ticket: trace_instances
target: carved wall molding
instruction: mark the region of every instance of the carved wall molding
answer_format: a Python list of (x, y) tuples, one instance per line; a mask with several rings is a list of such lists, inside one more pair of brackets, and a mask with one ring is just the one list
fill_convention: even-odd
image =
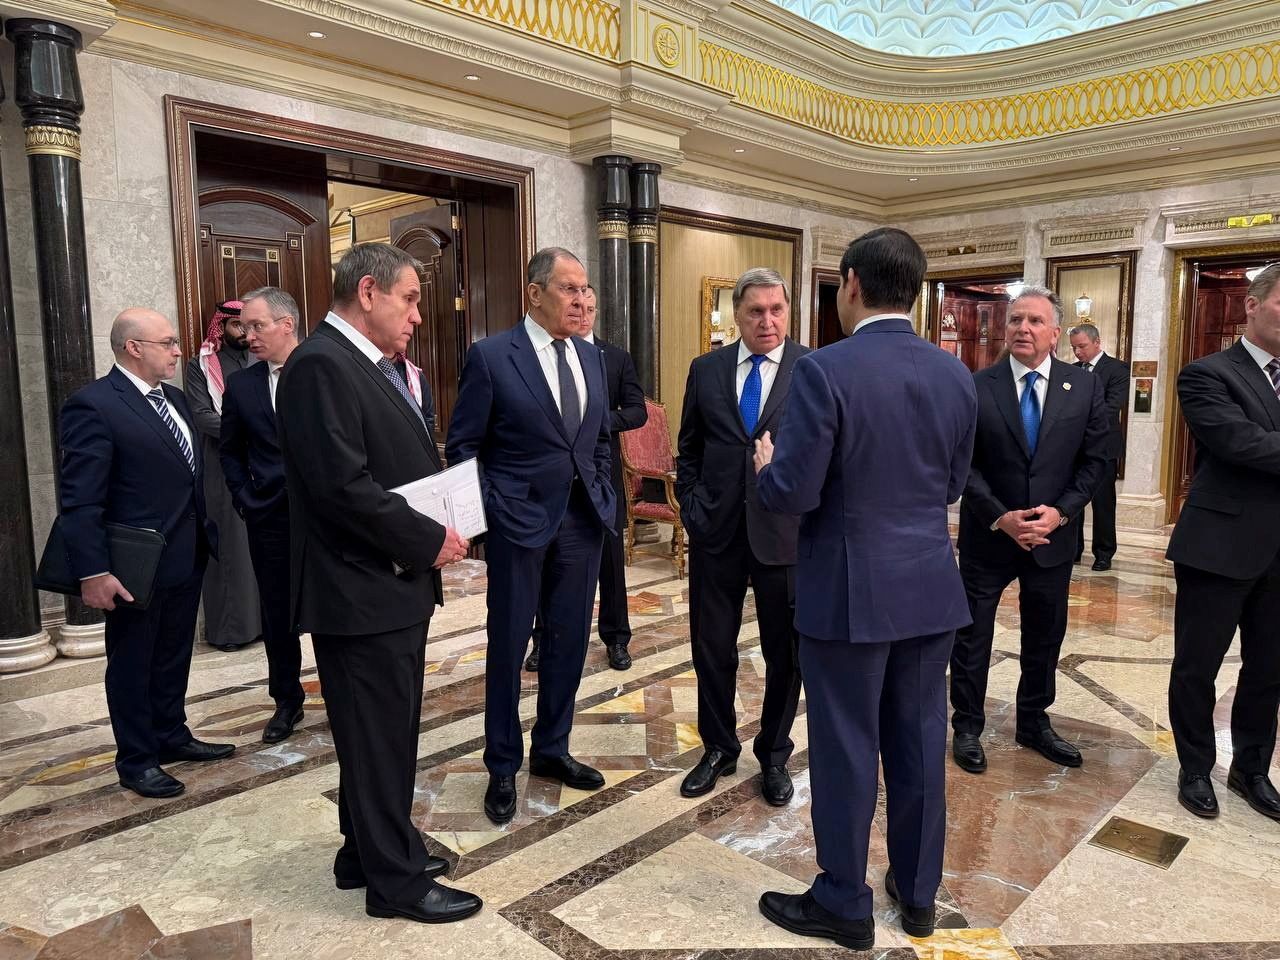
[(1145, 239), (1142, 234), (1150, 216), (1150, 210), (1136, 208), (1108, 213), (1084, 215), (1041, 220), (1038, 225), (1043, 235), (1043, 252), (1046, 257), (1092, 253), (1116, 252), (1142, 248)]
[(1161, 210), (1164, 221), (1164, 244), (1168, 247), (1198, 246), (1221, 243), (1237, 244), (1280, 239), (1280, 194), (1259, 194), (1198, 203), (1171, 205)]
[(1002, 224), (978, 225), (959, 230), (915, 234), (915, 238), (926, 254), (931, 274), (942, 271), (1006, 264), (1023, 261), (1025, 254), (1027, 225), (1021, 221)]

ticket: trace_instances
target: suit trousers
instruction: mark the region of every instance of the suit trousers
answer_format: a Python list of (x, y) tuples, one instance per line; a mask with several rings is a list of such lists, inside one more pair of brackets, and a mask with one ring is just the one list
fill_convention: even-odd
[(1017, 730), (1031, 733), (1048, 726), (1047, 709), (1055, 701), (1057, 664), (1067, 625), (1068, 601), (1072, 564), (1070, 560), (1051, 567), (1039, 567), (1031, 552), (1017, 548), (1002, 558), (980, 557), (961, 555), (959, 564), (973, 623), (957, 632), (951, 659), (951, 683), (952, 725), (957, 733), (981, 734), (985, 724), (985, 702), (996, 615), (1004, 589), (1016, 579), (1019, 584), (1019, 608), (1021, 620), (1020, 681), (1017, 690)]
[(536, 719), (531, 735), (531, 754), (554, 758), (568, 753), (576, 695), (584, 665), (604, 530), (579, 479), (575, 478), (567, 509), (555, 537), (539, 549), (517, 545), (495, 530), (488, 531), (485, 548), (488, 573), (488, 602), (484, 763), (492, 775), (515, 775), (523, 762), (523, 741), (519, 709), (522, 663), (529, 636), (529, 626), (540, 608), (546, 620), (541, 646)]
[(866, 882), (869, 836), (877, 805), (878, 765), (884, 765), (888, 856), (901, 898), (910, 906), (933, 906), (941, 880), (946, 832), (945, 758), (946, 746), (946, 671), (954, 634), (950, 632), (892, 642), (861, 644), (801, 637), (799, 649), (806, 689), (812, 817), (819, 869), (811, 893), (830, 912), (849, 920), (871, 917), (874, 897)]
[(335, 859), (334, 873), (341, 876), (364, 876), (370, 891), (388, 903), (407, 905), (425, 896), (430, 884), (424, 873), (428, 856), (420, 833), (411, 821), (423, 687), (427, 622), (371, 636), (313, 634), (313, 645), (339, 765), (339, 825), (344, 841)]
[[(599, 610), (597, 629), (602, 642), (607, 645), (620, 644), (625, 647), (629, 644), (632, 634), (630, 626), (625, 575), (625, 556), (623, 534), (626, 522), (626, 506), (622, 498), (622, 489), (620, 483), (614, 483), (618, 501), (618, 515), (615, 519), (616, 534), (604, 533), (598, 578), (599, 588)], [(544, 618), (540, 609), (535, 618), (532, 639), (540, 648), (544, 632)]]
[[(1091, 502), (1093, 523), (1092, 550), (1095, 559), (1112, 560), (1117, 549), (1116, 526), (1116, 492), (1118, 461), (1109, 459), (1105, 464), (1102, 477)], [(1084, 547), (1084, 525), (1082, 521), (1078, 524), (1077, 547), (1077, 557), (1082, 555)]]
[(1169, 714), (1181, 768), (1188, 773), (1210, 774), (1216, 762), (1214, 712), (1217, 699), (1215, 680), (1239, 626), (1241, 663), (1231, 713), (1232, 765), (1245, 774), (1266, 774), (1276, 746), (1277, 716), (1280, 702), (1280, 557), (1278, 554), (1264, 574), (1255, 580), (1236, 580), (1176, 563), (1175, 646), (1169, 689)]
[(794, 627), (795, 588), (794, 565), (776, 566), (759, 563), (750, 547), (744, 514), (730, 543), (721, 552), (711, 553), (691, 544), (689, 571), (692, 658), (697, 678), (699, 735), (707, 749), (716, 748), (735, 758), (740, 752), (735, 705), (739, 634), (746, 591), (750, 581), (755, 597), (761, 650), (766, 666), (765, 689), (759, 731), (754, 743), (754, 753), (762, 766), (785, 764), (795, 747), (790, 735), (797, 708), (802, 679), (797, 652), (799, 638)]
[(135, 777), (159, 763), (159, 754), (188, 742), (193, 736), (186, 722), (185, 703), (205, 562), (201, 556), (187, 580), (172, 587), (156, 588), (146, 610), (118, 606), (105, 614), (105, 642), (107, 658), (105, 686), (108, 709), (117, 749), (115, 765), (121, 776)]
[(300, 633), (291, 625), (290, 584), (290, 541), (288, 511), (286, 507), (274, 511), (265, 517), (247, 523), (249, 550), (258, 585), (264, 639), (268, 661), (270, 695), (279, 708), (300, 707), (306, 697), (300, 682), (301, 662)]

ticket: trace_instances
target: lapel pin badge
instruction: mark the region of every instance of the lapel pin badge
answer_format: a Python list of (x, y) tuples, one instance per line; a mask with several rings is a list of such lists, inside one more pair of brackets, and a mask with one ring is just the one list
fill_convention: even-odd
[(1072, 386), (1069, 382), (1064, 382), (1063, 385), (1063, 389), (1068, 391), (1071, 390)]

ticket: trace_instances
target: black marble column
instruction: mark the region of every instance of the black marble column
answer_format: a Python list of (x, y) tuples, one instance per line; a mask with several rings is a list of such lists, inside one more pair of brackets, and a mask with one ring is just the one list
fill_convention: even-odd
[[(79, 31), (59, 23), (34, 19), (9, 19), (4, 31), (16, 50), (16, 101), (23, 117), (31, 185), (50, 424), (55, 471), (61, 458), (57, 427), (59, 410), (70, 395), (95, 377), (80, 167), (79, 119), (85, 108), (76, 57), (83, 43)], [(67, 655), (90, 655), (101, 652), (101, 613), (67, 599), (67, 628), (58, 646)]]
[(628, 175), (632, 160), (626, 156), (608, 155), (595, 158), (593, 164), (597, 178), (598, 190), (597, 213), (598, 217), (599, 275), (597, 286), (598, 321), (597, 331), (602, 339), (627, 350), (629, 339), (630, 280), (628, 246), (628, 225), (630, 201), (630, 185)]
[[(0, 174), (0, 450), (5, 451), (0, 457), (0, 542), (6, 545), (0, 552), (0, 673), (31, 669), (49, 662), (57, 655), (42, 627), (38, 596), (33, 582), (35, 565), (26, 446), (8, 246), (7, 222), (2, 177)], [(6, 97), (0, 80), (0, 104)]]
[(657, 271), (659, 194), (658, 179), (662, 167), (655, 163), (637, 163), (631, 167), (630, 258), (630, 327), (629, 348), (645, 393), (654, 397), (656, 374), (656, 343)]

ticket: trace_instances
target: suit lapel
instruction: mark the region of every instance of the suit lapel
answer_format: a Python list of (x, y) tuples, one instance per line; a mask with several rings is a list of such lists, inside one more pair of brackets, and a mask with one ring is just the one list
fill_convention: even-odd
[[(154, 407), (125, 375), (113, 368), (108, 375), (113, 385), (120, 395), (122, 402), (138, 416), (156, 435), (172, 454), (179, 458), (184, 468), (190, 471), (190, 467), (175, 437), (165, 424)], [(192, 443), (193, 455), (199, 456), (197, 451), (198, 441), (193, 432)], [(193, 422), (188, 412), (184, 416), (190, 429), (194, 431)], [(170, 399), (167, 391), (165, 399)]]
[(784, 343), (784, 349), (766, 402), (759, 415), (753, 437), (762, 435), (766, 422), (774, 413), (782, 403), (787, 393), (793, 367), (797, 358), (797, 350), (793, 342), (788, 337)]
[(728, 407), (729, 415), (744, 438), (749, 438), (741, 415), (740, 402), (737, 393), (736, 377), (739, 349), (738, 342), (718, 348), (718, 352), (725, 353), (718, 375), (720, 387), (725, 396)]
[(522, 322), (511, 331), (512, 360), (518, 372), (545, 415), (552, 423), (563, 439), (572, 447), (574, 438), (568, 437), (562, 416), (555, 402), (535, 349)]
[(266, 361), (262, 361), (261, 365), (266, 368), (266, 375), (254, 374), (259, 382), (255, 386), (255, 392), (261, 415), (267, 423), (274, 429), (276, 425), (276, 414), (271, 402), (270, 387), (270, 367)]
[[(578, 435), (573, 442), (588, 435), (586, 427), (595, 411), (607, 422), (608, 414), (608, 387), (605, 378), (607, 374), (605, 370), (604, 351), (580, 338), (574, 337), (572, 341), (582, 369), (587, 393), (587, 400)], [(595, 433), (588, 436), (590, 444), (595, 445)]]
[(990, 374), (990, 386), (997, 406), (1025, 456), (1031, 456), (1020, 413), (1017, 389), (1009, 362), (1007, 358), (998, 362)]
[[(1070, 380), (1072, 368), (1070, 365), (1055, 359), (1051, 363), (1051, 367), (1044, 406), (1042, 410), (1037, 449), (1042, 445), (1047, 434), (1059, 417), (1063, 408), (1070, 398), (1071, 389), (1076, 385)], [(1083, 370), (1079, 372), (1087, 377), (1096, 375)]]
[[(190, 442), (196, 473), (200, 473), (203, 468), (203, 446), (195, 425), (194, 417), (181, 390), (168, 384), (160, 384), (172, 412), (176, 412), (186, 423), (190, 437)], [(171, 448), (181, 459), (185, 466), (187, 461), (172, 433), (161, 421), (161, 426), (167, 438), (171, 443)], [(151, 403), (144, 399), (144, 404), (154, 414), (155, 410)], [(158, 413), (155, 418), (159, 420)]]
[(1238, 342), (1231, 348), (1230, 357), (1238, 373), (1258, 397), (1270, 419), (1273, 429), (1280, 429), (1280, 398), (1277, 397), (1268, 375), (1257, 364), (1242, 343)]

